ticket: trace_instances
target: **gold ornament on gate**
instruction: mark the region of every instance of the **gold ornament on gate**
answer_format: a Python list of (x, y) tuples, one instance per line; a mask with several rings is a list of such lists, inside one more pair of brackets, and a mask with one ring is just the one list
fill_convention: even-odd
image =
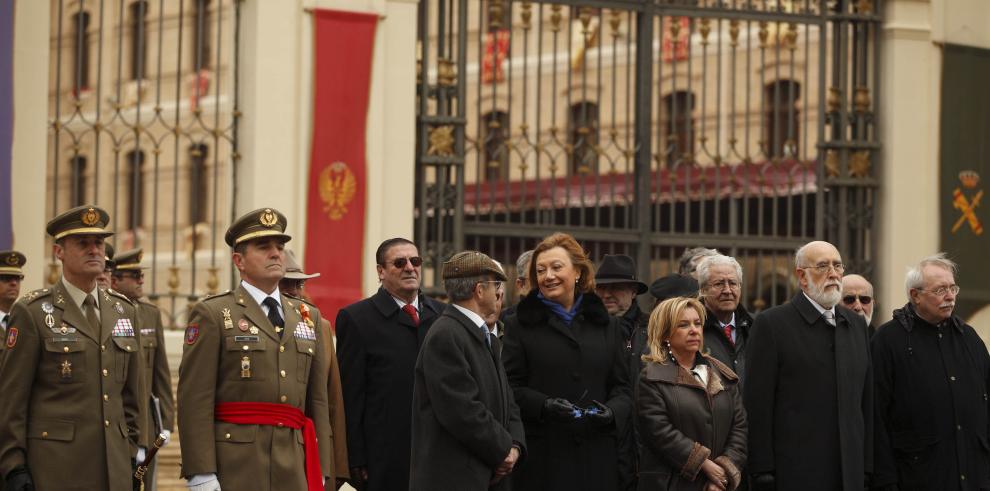
[(84, 225), (89, 226), (93, 226), (97, 224), (99, 220), (99, 215), (94, 208), (91, 207), (82, 213), (81, 220)]
[(339, 161), (335, 161), (322, 170), (319, 177), (319, 190), (320, 196), (324, 203), (323, 211), (327, 213), (330, 219), (336, 221), (341, 219), (348, 211), (347, 206), (353, 199), (357, 189), (357, 180), (346, 163)]
[(275, 226), (278, 222), (278, 218), (275, 212), (271, 208), (266, 208), (261, 214), (259, 218), (259, 222), (266, 227), (271, 227)]

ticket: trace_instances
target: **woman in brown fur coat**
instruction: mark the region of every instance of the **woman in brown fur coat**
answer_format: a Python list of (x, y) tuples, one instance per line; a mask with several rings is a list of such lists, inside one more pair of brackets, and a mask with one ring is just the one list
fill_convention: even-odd
[(673, 490), (734, 491), (739, 485), (746, 458), (746, 418), (736, 374), (722, 363), (702, 353), (705, 308), (693, 298), (676, 297), (663, 302), (651, 313), (648, 331), (649, 354), (642, 356), (647, 363), (642, 372), (635, 393), (636, 421), (640, 437), (640, 455), (639, 490)]

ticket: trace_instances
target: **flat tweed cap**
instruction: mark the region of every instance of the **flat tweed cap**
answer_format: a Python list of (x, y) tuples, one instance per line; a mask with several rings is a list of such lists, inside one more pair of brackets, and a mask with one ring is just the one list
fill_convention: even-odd
[(232, 247), (249, 240), (266, 237), (279, 237), (288, 242), (292, 237), (284, 233), (287, 225), (286, 217), (280, 212), (272, 208), (262, 208), (243, 215), (234, 222), (227, 230), (225, 236), (225, 242)]
[(442, 278), (445, 279), (469, 277), (481, 276), (486, 274), (490, 274), (502, 281), (507, 281), (507, 277), (497, 263), (488, 256), (478, 251), (464, 251), (454, 255), (447, 261), (443, 264), (442, 273)]
[(56, 240), (73, 235), (95, 235), (103, 237), (112, 236), (114, 233), (106, 229), (109, 223), (109, 214), (101, 208), (90, 205), (83, 205), (71, 209), (55, 217), (47, 223), (46, 232)]

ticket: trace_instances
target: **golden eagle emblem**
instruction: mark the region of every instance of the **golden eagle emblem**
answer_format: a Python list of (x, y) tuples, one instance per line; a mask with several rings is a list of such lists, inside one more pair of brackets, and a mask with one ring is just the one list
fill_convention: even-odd
[(19, 262), (19, 259), (16, 254), (10, 254), (6, 259), (6, 263), (10, 266), (18, 266)]
[(347, 206), (353, 198), (357, 189), (357, 184), (355, 176), (344, 162), (336, 161), (329, 165), (319, 175), (319, 192), (324, 204), (324, 210), (331, 220), (340, 220), (348, 211)]
[(266, 208), (259, 216), (259, 222), (264, 226), (270, 228), (274, 226), (278, 223), (278, 218), (274, 211), (270, 208)]
[(81, 220), (84, 225), (92, 227), (98, 223), (99, 219), (99, 215), (94, 208), (91, 207), (82, 213)]

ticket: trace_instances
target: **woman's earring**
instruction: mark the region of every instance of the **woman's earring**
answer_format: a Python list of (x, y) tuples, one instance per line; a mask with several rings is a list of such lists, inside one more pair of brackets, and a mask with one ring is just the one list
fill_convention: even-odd
[(672, 361), (676, 362), (676, 360), (673, 353), (670, 345), (669, 340), (664, 342), (667, 349), (669, 357)]

